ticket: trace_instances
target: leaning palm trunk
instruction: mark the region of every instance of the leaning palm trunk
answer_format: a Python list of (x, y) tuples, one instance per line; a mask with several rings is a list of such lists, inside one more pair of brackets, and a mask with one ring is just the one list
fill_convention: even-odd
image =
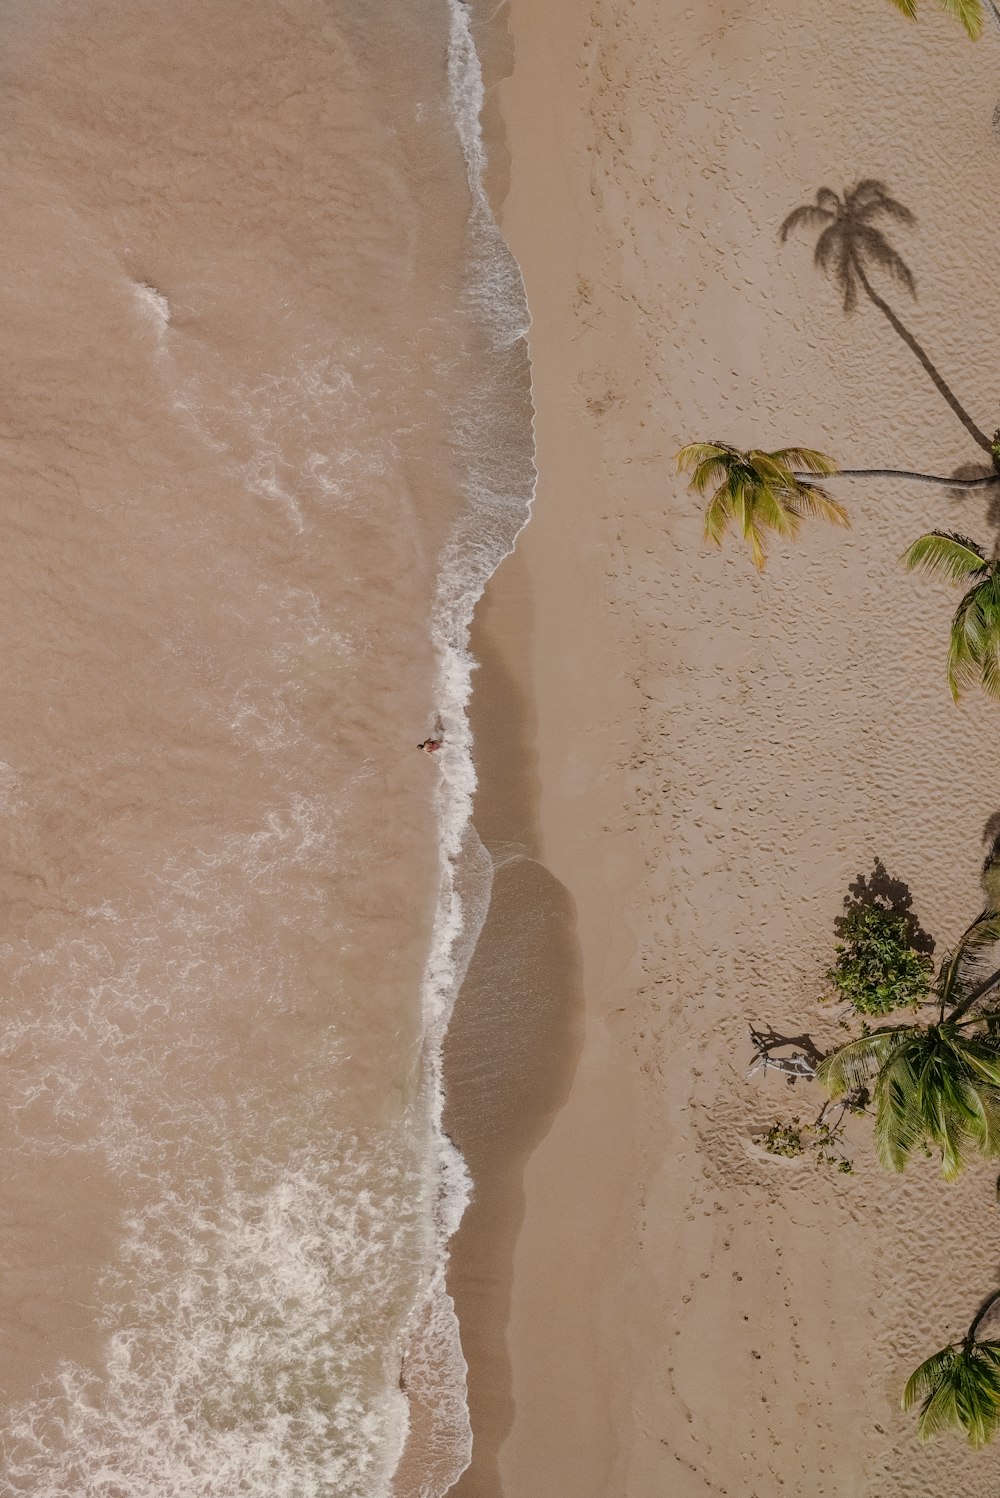
[[(912, 471), (878, 468), (871, 469), (838, 469), (826, 476), (832, 478), (888, 478), (956, 488), (975, 489), (989, 486), (1000, 483), (1000, 473), (967, 479), (961, 479)], [(794, 478), (804, 481), (810, 478), (808, 474), (796, 473)]]

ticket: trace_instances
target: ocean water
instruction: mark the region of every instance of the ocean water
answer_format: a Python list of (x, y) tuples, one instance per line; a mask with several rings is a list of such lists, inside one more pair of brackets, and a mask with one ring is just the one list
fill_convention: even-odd
[[(468, 824), (475, 779), (466, 711), (473, 671), (466, 638), (475, 600), (527, 517), (534, 482), (522, 285), (483, 195), (482, 86), (471, 15), (461, 0), (11, 0), (0, 16), (0, 177), (5, 207), (0, 305), (6, 336), (0, 431), (0, 687), (0, 1259), (0, 1494), (58, 1498), (377, 1498), (436, 1498), (458, 1477), (471, 1451), (459, 1333), (443, 1277), (447, 1245), (471, 1189), (463, 1163), (441, 1131), (440, 1040), (489, 899), (490, 863)], [(440, 722), (446, 746), (431, 758), (414, 748)]]

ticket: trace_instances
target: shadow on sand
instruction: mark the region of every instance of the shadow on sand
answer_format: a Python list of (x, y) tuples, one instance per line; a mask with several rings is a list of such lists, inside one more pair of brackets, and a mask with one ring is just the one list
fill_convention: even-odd
[(890, 875), (883, 861), (876, 857), (870, 875), (859, 874), (848, 887), (848, 893), (844, 899), (844, 913), (834, 919), (834, 929), (838, 939), (844, 936), (846, 923), (850, 912), (864, 906), (879, 904), (906, 918), (907, 931), (911, 945), (915, 951), (931, 956), (935, 949), (935, 942), (932, 936), (923, 929), (912, 908), (913, 900), (912, 894), (905, 882)]

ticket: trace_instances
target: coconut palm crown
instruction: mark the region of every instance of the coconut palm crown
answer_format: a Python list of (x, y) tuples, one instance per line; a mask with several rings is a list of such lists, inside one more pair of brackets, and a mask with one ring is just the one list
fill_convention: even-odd
[(841, 526), (850, 526), (845, 509), (820, 486), (811, 481), (810, 475), (825, 476), (837, 473), (837, 465), (824, 455), (808, 448), (791, 447), (769, 452), (757, 450), (742, 451), (723, 443), (693, 443), (684, 446), (677, 455), (678, 471), (691, 473), (690, 486), (701, 495), (713, 490), (705, 512), (705, 536), (718, 545), (730, 525), (737, 525), (749, 546), (754, 564), (761, 572), (766, 564), (765, 538), (770, 532), (782, 539), (793, 539), (798, 533), (803, 516), (815, 516)]
[[(937, 0), (941, 7), (947, 14), (959, 20), (969, 36), (973, 41), (981, 35), (984, 17), (980, 0)], [(908, 18), (915, 18), (917, 11), (916, 0), (890, 0)]]
[(984, 1302), (961, 1342), (950, 1344), (923, 1362), (907, 1382), (900, 1402), (904, 1411), (921, 1401), (917, 1424), (918, 1438), (925, 1442), (944, 1427), (955, 1427), (964, 1432), (970, 1445), (978, 1448), (991, 1440), (1000, 1425), (1000, 1340), (977, 1341), (976, 1335), (979, 1325), (1000, 1297), (999, 1289)]
[[(851, 1093), (871, 1088), (875, 1112), (874, 1141), (879, 1162), (889, 1171), (902, 1171), (915, 1149), (935, 1149), (940, 1155), (942, 1176), (955, 1179), (973, 1154), (1000, 1156), (1000, 1010), (983, 1008), (982, 1002), (1000, 983), (1000, 973), (995, 970), (996, 948), (1000, 940), (1000, 912), (993, 907), (982, 914), (963, 935), (954, 952), (942, 962), (934, 987), (938, 1013), (935, 1022), (881, 1026), (839, 1048), (821, 1062), (816, 1074), (835, 1100)], [(995, 905), (996, 879), (986, 883), (991, 907)]]
[(909, 570), (921, 570), (950, 581), (969, 585), (956, 610), (951, 627), (947, 667), (948, 680), (954, 699), (959, 700), (962, 691), (977, 684), (991, 697), (1000, 697), (1000, 579), (997, 560), (989, 558), (975, 542), (956, 533), (932, 531), (923, 535), (909, 547), (902, 559)]

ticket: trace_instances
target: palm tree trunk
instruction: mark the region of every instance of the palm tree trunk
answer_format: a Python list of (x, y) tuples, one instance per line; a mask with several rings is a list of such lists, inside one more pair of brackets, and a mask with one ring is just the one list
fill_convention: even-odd
[(831, 475), (826, 475), (819, 479), (816, 474), (796, 472), (794, 476), (798, 480), (812, 484), (825, 483), (828, 478), (846, 477), (851, 478), (896, 478), (930, 484), (964, 488), (978, 488), (1000, 483), (1000, 473), (969, 479), (959, 479), (902, 470), (875, 468), (873, 469), (841, 469)]
[(855, 257), (854, 268), (865, 291), (872, 303), (881, 311), (895, 331), (917, 358), (939, 392), (966, 429), (980, 447), (992, 455), (991, 440), (979, 429), (925, 353), (918, 342), (899, 319), (891, 307), (875, 290), (869, 281), (859, 260)]
[(975, 1335), (981, 1322), (1000, 1298), (1000, 1288), (987, 1297), (987, 1298), (979, 1309), (964, 1339), (967, 1346), (971, 1346), (975, 1340)]
[[(950, 1023), (955, 1023), (963, 1017), (972, 1007), (975, 1003), (1000, 982), (1000, 970), (979, 985), (963, 1000), (952, 1011), (948, 1018)], [(972, 1020), (964, 1021), (966, 1025), (978, 1022), (983, 1016), (974, 1016)]]

